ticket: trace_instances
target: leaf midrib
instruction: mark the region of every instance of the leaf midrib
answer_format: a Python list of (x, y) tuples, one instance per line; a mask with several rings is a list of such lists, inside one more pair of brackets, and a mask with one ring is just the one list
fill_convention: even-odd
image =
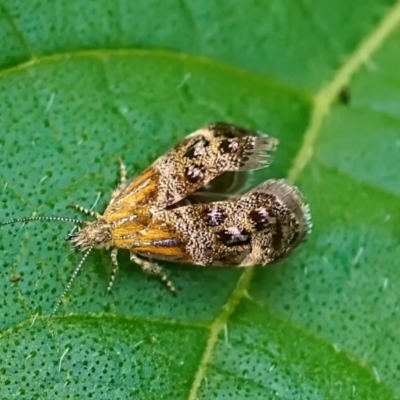
[[(346, 87), (352, 77), (362, 66), (380, 47), (400, 22), (400, 1), (398, 1), (370, 34), (360, 44), (333, 76), (331, 80), (314, 96), (310, 121), (305, 133), (302, 144), (287, 175), (287, 179), (293, 183), (297, 180), (313, 156), (315, 145), (321, 132), (324, 121), (341, 90)], [(189, 393), (188, 400), (196, 400), (198, 391), (205, 374), (220, 332), (250, 286), (253, 274), (253, 268), (246, 268), (239, 279), (237, 285), (220, 313), (215, 319), (210, 330), (210, 335), (198, 369), (194, 377), (192, 386)], [(356, 358), (348, 356), (349, 360), (355, 362)], [(380, 381), (380, 384), (390, 390), (392, 390)], [(373, 379), (373, 372), (371, 367), (369, 370)], [(224, 310), (230, 310), (229, 314)]]
[(255, 82), (259, 85), (288, 92), (308, 102), (310, 101), (311, 94), (303, 88), (299, 88), (289, 83), (280, 81), (275, 78), (266, 75), (262, 75), (252, 71), (245, 70), (239, 67), (203, 56), (191, 55), (163, 49), (124, 48), (118, 49), (108, 49), (100, 48), (98, 49), (80, 50), (56, 53), (38, 56), (6, 68), (0, 68), (0, 79), (12, 74), (20, 72), (33, 67), (50, 63), (57, 63), (64, 62), (71, 59), (88, 58), (97, 59), (102, 62), (106, 61), (111, 57), (155, 57), (171, 59), (190, 64), (197, 65), (202, 65), (208, 68), (225, 72), (229, 74), (244, 76), (246, 80)]

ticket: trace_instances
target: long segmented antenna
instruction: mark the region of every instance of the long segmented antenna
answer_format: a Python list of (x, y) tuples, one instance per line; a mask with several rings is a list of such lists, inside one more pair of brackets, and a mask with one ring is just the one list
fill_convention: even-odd
[(83, 265), (85, 261), (95, 246), (91, 246), (83, 255), (80, 261), (75, 269), (72, 274), (62, 294), (57, 301), (50, 316), (50, 317), (54, 316), (54, 315), (62, 302), (65, 296), (68, 292), (70, 289), (73, 282), (82, 268)]
[(50, 216), (39, 216), (37, 217), (32, 217), (18, 218), (10, 220), (5, 222), (1, 222), (0, 225), (1, 226), (9, 225), (17, 223), (21, 223), (35, 221), (43, 221), (64, 222), (68, 222), (78, 224), (83, 224), (83, 221), (75, 218), (64, 217)]

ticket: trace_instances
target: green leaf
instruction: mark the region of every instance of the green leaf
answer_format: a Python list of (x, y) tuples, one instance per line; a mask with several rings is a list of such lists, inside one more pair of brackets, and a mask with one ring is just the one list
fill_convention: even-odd
[(239, 270), (167, 265), (180, 294), (174, 298), (157, 280), (147, 277), (121, 252), (121, 268), (111, 297), (104, 296), (110, 269), (109, 252), (100, 250), (91, 255), (55, 318), (48, 315), (80, 257), (72, 253), (63, 239), (72, 227), (57, 222), (0, 228), (1, 290), (0, 385), (2, 398), (51, 399), (59, 398), (212, 399), (234, 398), (335, 399), (400, 399), (399, 223), (400, 169), (400, 78), (400, 3), (389, 0), (367, 0), (360, 2), (255, 0), (197, 1), (72, 1), (64, 2), (3, 0), (0, 5), (0, 119), (0, 220), (33, 215), (77, 215), (66, 206), (74, 202), (103, 211), (118, 180), (118, 157), (123, 157), (133, 177), (184, 136), (207, 122), (222, 120), (264, 131), (281, 140), (273, 166), (256, 174), (255, 183), (274, 177), (286, 177), (298, 184), (310, 202), (314, 225), (311, 238), (285, 261), (270, 267)]

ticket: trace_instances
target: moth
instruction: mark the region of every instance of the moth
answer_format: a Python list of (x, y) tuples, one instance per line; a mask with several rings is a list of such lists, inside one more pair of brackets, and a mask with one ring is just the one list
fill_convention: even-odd
[(84, 253), (51, 313), (55, 313), (92, 250), (102, 248), (111, 249), (112, 270), (107, 288), (110, 293), (118, 268), (117, 254), (119, 250), (128, 250), (132, 261), (141, 267), (144, 272), (158, 276), (174, 293), (175, 287), (164, 270), (155, 260), (162, 260), (203, 266), (228, 267), (245, 267), (270, 264), (287, 256), (303, 241), (311, 231), (310, 212), (302, 194), (296, 187), (284, 180), (268, 180), (243, 194), (241, 193), (248, 183), (250, 171), (268, 167), (279, 140), (261, 133), (223, 122), (217, 122), (201, 128), (190, 134), (136, 177), (127, 181), (126, 166), (121, 162), (121, 184), (113, 191), (109, 204), (102, 215), (75, 204), (76, 209), (94, 218), (91, 222), (73, 218), (53, 217), (33, 217), (14, 219), (0, 225), (32, 221), (51, 221), (74, 222), (79, 229), (66, 237), (74, 250)]

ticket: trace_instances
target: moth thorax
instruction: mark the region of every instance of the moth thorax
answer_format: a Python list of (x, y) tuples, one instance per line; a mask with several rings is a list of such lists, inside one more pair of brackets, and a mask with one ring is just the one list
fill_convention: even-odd
[(112, 239), (111, 227), (108, 223), (103, 220), (98, 220), (93, 222), (88, 222), (77, 232), (68, 236), (66, 239), (72, 244), (74, 250), (79, 251), (84, 251), (90, 248), (107, 248), (111, 246), (111, 237)]

